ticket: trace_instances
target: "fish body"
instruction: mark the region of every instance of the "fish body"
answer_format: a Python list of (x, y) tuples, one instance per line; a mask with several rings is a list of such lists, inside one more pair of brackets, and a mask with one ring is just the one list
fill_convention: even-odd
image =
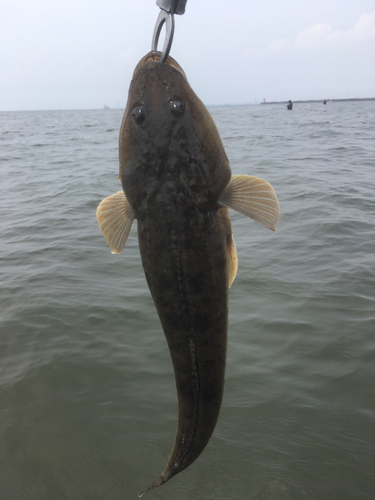
[(232, 235), (228, 207), (232, 207), (275, 230), (279, 214), (279, 206), (272, 187), (265, 181), (249, 176), (231, 176), (230, 166), (219, 134), (209, 112), (192, 90), (181, 67), (170, 56), (165, 63), (159, 62), (159, 53), (151, 52), (144, 57), (136, 67), (130, 87), (128, 101), (120, 131), (119, 153), (120, 157), (120, 179), (124, 190), (105, 199), (98, 207), (97, 214), (100, 227), (113, 253), (120, 253), (124, 246), (133, 220), (137, 219), (139, 245), (144, 271), (169, 347), (175, 374), (178, 399), (178, 422), (175, 442), (164, 472), (146, 491), (161, 485), (193, 463), (207, 445), (217, 422), (223, 395), (227, 342), (228, 308), (228, 288), (234, 279), (237, 269), (237, 254)]

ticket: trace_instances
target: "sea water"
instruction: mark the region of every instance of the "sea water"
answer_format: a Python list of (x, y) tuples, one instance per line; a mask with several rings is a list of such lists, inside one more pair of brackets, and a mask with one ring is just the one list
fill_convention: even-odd
[[(239, 270), (229, 295), (229, 339), (225, 394), (217, 427), (205, 451), (192, 466), (159, 489), (147, 494), (150, 499), (177, 500), (373, 500), (375, 491), (375, 101), (296, 104), (291, 112), (283, 105), (209, 107), (219, 129), (234, 174), (251, 174), (266, 179), (273, 185), (281, 205), (281, 219), (276, 234), (238, 213), (230, 212), (239, 259)], [(177, 402), (173, 370), (167, 346), (145, 279), (138, 249), (136, 222), (122, 255), (112, 256), (96, 222), (95, 209), (102, 199), (122, 188), (118, 180), (118, 136), (123, 110), (0, 112), (0, 500), (126, 500), (134, 498), (161, 474), (173, 444), (177, 415)]]

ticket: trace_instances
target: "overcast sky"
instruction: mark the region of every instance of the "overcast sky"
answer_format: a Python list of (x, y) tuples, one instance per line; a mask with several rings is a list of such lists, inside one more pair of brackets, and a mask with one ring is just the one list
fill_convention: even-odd
[[(191, 85), (205, 104), (250, 103), (263, 100), (313, 99), (351, 97), (375, 97), (375, 0), (188, 0), (185, 15), (176, 17), (175, 34), (171, 54), (184, 69)], [(0, 0), (0, 110), (73, 109), (112, 107), (125, 107), (132, 72), (138, 60), (150, 50), (153, 30), (159, 10), (154, 0)]]

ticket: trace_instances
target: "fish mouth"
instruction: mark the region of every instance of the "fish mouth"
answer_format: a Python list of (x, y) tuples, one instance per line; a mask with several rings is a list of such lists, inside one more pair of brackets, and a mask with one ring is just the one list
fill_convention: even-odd
[[(143, 57), (139, 62), (135, 68), (133, 75), (133, 79), (139, 69), (143, 66), (150, 61), (157, 63), (161, 62), (160, 61), (161, 52), (159, 51), (151, 51)], [(160, 64), (165, 64), (173, 68), (183, 75), (186, 80), (186, 75), (182, 68), (181, 67), (177, 62), (177, 61), (170, 56), (168, 56), (166, 61)]]

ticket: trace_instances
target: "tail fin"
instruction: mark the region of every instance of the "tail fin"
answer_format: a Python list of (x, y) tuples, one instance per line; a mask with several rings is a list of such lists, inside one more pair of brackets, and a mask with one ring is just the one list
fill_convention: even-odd
[(164, 484), (175, 475), (179, 472), (172, 473), (174, 472), (170, 470), (165, 470), (161, 475), (154, 483), (141, 493), (137, 496), (140, 498), (148, 492)]

